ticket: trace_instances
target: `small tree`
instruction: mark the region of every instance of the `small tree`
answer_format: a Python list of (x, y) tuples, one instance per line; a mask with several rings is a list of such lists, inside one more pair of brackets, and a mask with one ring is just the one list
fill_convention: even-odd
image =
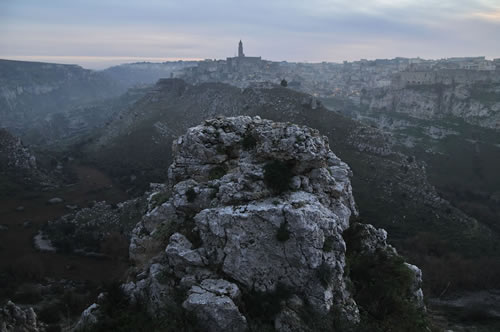
[(280, 84), (281, 84), (282, 87), (287, 87), (288, 86), (288, 82), (284, 79), (282, 79)]

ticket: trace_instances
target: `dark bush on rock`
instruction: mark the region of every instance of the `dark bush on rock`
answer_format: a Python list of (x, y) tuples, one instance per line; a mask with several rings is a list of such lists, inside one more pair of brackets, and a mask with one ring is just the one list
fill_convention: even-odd
[(160, 331), (164, 332), (191, 331), (199, 331), (195, 326), (196, 320), (185, 312), (180, 305), (175, 305), (169, 306), (161, 317), (152, 317), (143, 306), (131, 304), (117, 281), (108, 285), (105, 290), (106, 298), (105, 302), (101, 305), (103, 317), (99, 319), (98, 323), (81, 332), (105, 332), (112, 331), (125, 332), (134, 331), (145, 332)]
[(269, 187), (274, 191), (278, 193), (281, 193), (288, 190), (291, 179), (293, 176), (291, 169), (291, 167), (288, 163), (276, 160), (267, 163), (264, 167), (264, 180)]
[[(273, 292), (265, 292), (253, 291), (245, 292), (242, 299), (244, 307), (244, 311), (248, 317), (259, 319), (259, 327), (271, 327), (272, 329), (274, 316), (280, 312), (281, 308), (281, 302), (290, 298), (293, 293), (288, 287), (282, 284), (279, 284)], [(262, 319), (267, 316), (269, 320)]]
[(257, 144), (257, 140), (250, 134), (247, 133), (243, 138), (242, 142), (242, 146), (244, 150), (250, 150), (254, 148)]
[(194, 202), (194, 199), (195, 201), (197, 195), (193, 188), (189, 188), (186, 192), (186, 195), (188, 202)]
[(414, 275), (402, 257), (391, 251), (387, 250), (388, 246), (375, 249), (373, 253), (366, 252), (359, 245), (363, 239), (363, 233), (357, 232), (357, 223), (343, 234), (347, 245), (346, 264), (346, 269), (351, 281), (354, 298), (360, 310), (361, 323), (357, 331), (406, 331), (410, 332), (427, 331), (432, 331), (432, 325), (427, 321), (424, 310), (418, 307), (412, 299), (412, 286), (414, 282)]
[(226, 174), (226, 170), (221, 166), (217, 166), (213, 168), (212, 168), (209, 173), (209, 180), (214, 180), (219, 179), (225, 175)]
[(282, 223), (278, 229), (277, 234), (276, 232), (276, 237), (278, 241), (283, 242), (287, 241), (290, 237), (290, 233), (287, 227), (286, 223)]

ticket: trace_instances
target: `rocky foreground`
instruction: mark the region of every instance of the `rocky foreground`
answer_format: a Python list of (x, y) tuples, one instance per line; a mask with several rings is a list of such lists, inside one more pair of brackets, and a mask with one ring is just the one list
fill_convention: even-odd
[[(169, 170), (169, 189), (151, 194), (149, 210), (133, 230), (129, 253), (134, 265), (125, 284), (100, 296), (98, 301), (87, 309), (76, 326), (77, 330), (103, 330), (121, 327), (133, 328), (135, 324), (151, 324), (152, 328), (211, 331), (235, 331), (273, 329), (280, 331), (316, 331), (344, 327), (355, 328), (361, 325), (379, 327), (397, 324), (392, 314), (402, 316), (412, 328), (422, 328), (423, 296), (420, 288), (421, 272), (417, 267), (404, 263), (393, 248), (386, 244), (386, 232), (365, 224), (351, 225), (350, 221), (357, 214), (350, 182), (351, 170), (330, 150), (327, 138), (311, 128), (242, 116), (208, 120), (202, 125), (190, 129), (173, 143), (174, 161)], [(380, 281), (377, 275), (382, 276), (386, 294), (372, 294), (370, 287)], [(384, 312), (377, 322), (367, 316), (380, 309), (377, 303), (393, 313)]]

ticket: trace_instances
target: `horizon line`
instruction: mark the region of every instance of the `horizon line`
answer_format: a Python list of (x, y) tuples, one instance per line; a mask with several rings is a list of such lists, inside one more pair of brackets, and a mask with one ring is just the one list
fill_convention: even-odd
[[(179, 61), (194, 62), (200, 62), (208, 60), (226, 60), (224, 59), (188, 57), (155, 57), (123, 56), (86, 56), (42, 55), (0, 55), (0, 60), (7, 60), (46, 63), (54, 64), (75, 65), (94, 70), (105, 69), (114, 66), (125, 64), (147, 62), (152, 63), (175, 62)], [(335, 63), (340, 64), (344, 62), (370, 61), (381, 60), (388, 60), (401, 58), (404, 59), (418, 59), (430, 61), (451, 59), (454, 58), (470, 58), (483, 57), (487, 60), (492, 61), (500, 58), (492, 57), (491, 58), (483, 55), (478, 55), (474, 56), (458, 56), (443, 58), (425, 58), (418, 56), (413, 57), (395, 56), (391, 58), (360, 58), (356, 60), (349, 60), (331, 61), (327, 60), (319, 61), (315, 61), (269, 60), (262, 59), (268, 61), (298, 63), (308, 63), (312, 64), (319, 63)]]

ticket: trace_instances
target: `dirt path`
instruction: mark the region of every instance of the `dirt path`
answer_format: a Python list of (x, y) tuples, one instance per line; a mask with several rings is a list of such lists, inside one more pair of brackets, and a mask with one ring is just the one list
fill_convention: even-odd
[[(113, 184), (107, 176), (95, 168), (75, 164), (71, 167), (78, 177), (78, 183), (51, 192), (41, 193), (29, 199), (15, 198), (0, 201), (0, 225), (7, 226), (7, 230), (0, 230), (0, 273), (14, 276), (17, 282), (27, 281), (40, 278), (67, 279), (79, 281), (105, 282), (115, 280), (122, 276), (127, 266), (126, 256), (118, 257), (111, 259), (98, 259), (69, 254), (50, 253), (37, 251), (33, 245), (33, 237), (44, 223), (70, 212), (66, 205), (76, 205), (80, 207), (85, 207), (91, 204), (93, 200), (100, 201), (105, 200), (112, 203), (116, 203), (128, 199), (127, 195)], [(46, 202), (53, 197), (60, 197), (64, 199), (64, 203), (51, 205)], [(15, 211), (18, 206), (24, 206), (24, 211)], [(0, 284), (0, 288), (11, 286), (8, 284)]]

